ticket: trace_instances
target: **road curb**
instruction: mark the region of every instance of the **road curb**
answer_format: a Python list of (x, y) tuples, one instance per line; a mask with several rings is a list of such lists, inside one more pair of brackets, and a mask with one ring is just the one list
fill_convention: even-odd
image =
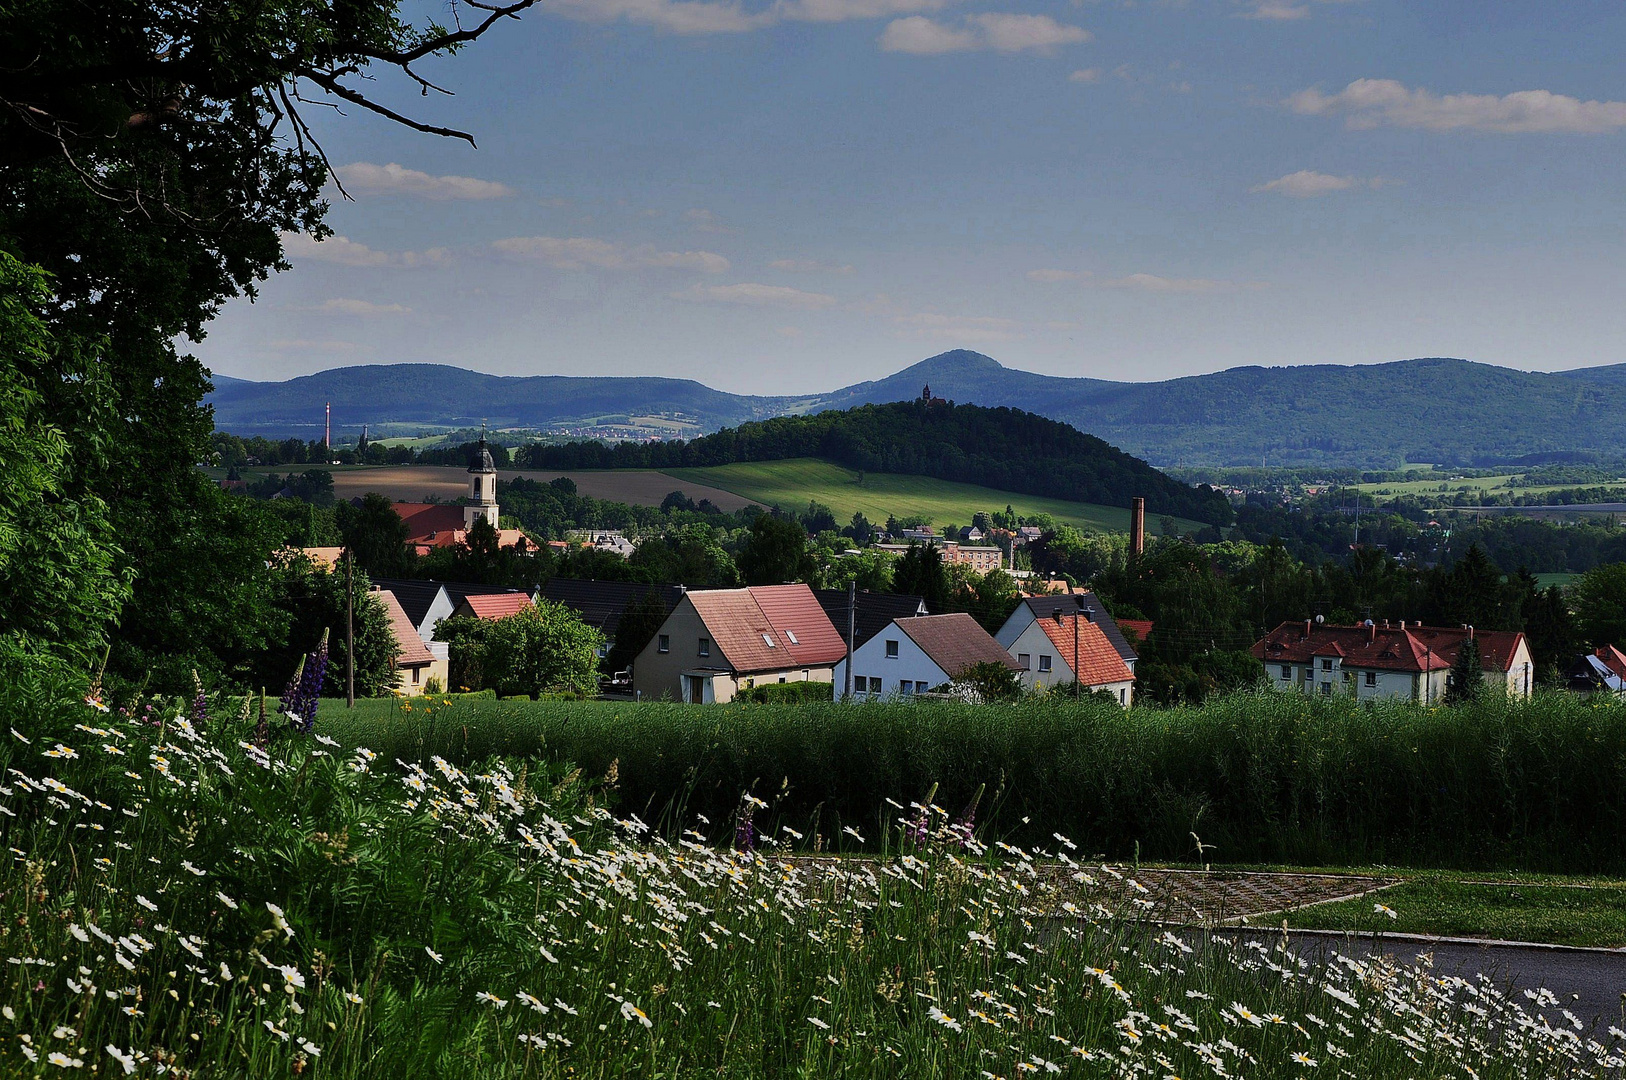
[[(1626, 948), (1584, 947), (1547, 943), (1393, 932), (1358, 933), (1346, 931), (1289, 928), (1284, 932), (1288, 938), (1305, 937), (1381, 942), (1388, 941), (1542, 951), (1626, 957)], [(1283, 936), (1282, 928), (1229, 926), (1199, 927), (1187, 925), (1187, 930), (1217, 934), (1273, 936)]]

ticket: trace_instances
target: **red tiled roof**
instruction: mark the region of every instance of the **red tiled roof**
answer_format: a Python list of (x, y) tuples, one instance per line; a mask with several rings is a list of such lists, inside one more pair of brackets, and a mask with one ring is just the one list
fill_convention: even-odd
[[(1144, 644), (1151, 635), (1154, 624), (1152, 620), (1116, 619), (1117, 624), (1121, 631), (1133, 632), (1133, 644)], [(1126, 637), (1130, 636), (1126, 632)]]
[(979, 663), (1001, 664), (1013, 670), (1018, 668), (1016, 661), (967, 613), (952, 613), (943, 615), (923, 616), (896, 620), (891, 624), (909, 638), (940, 668), (952, 678), (958, 678), (967, 668)]
[(1064, 666), (1072, 668), (1075, 622), (1078, 629), (1078, 668), (1075, 677), (1081, 685), (1092, 686), (1133, 681), (1134, 675), (1099, 625), (1076, 615), (1064, 615), (1061, 622), (1047, 616), (1036, 620), (1057, 649), (1057, 657)]
[(1605, 664), (1613, 674), (1626, 680), (1626, 655), (1617, 647), (1610, 645), (1606, 645), (1596, 648), (1594, 655)]
[(428, 665), (434, 662), (434, 658), (422, 640), (416, 628), (393, 593), (388, 590), (375, 590), (374, 594), (384, 603), (392, 632), (400, 650), (396, 663), (397, 668)]
[(522, 592), (465, 596), (459, 608), (467, 608), (475, 617), (486, 620), (495, 620), (516, 614), (530, 607), (532, 603), (530, 595)]
[(844, 643), (807, 585), (793, 585), (688, 592), (686, 597), (709, 630), (714, 644), (733, 670), (743, 673), (786, 669), (791, 667), (832, 665), (846, 655)]
[[(1304, 622), (1285, 622), (1253, 647), (1252, 654), (1266, 663), (1303, 663), (1317, 657), (1339, 656), (1346, 667), (1415, 672), (1444, 670), (1452, 666), (1469, 632), (1466, 628), (1423, 627), (1417, 624), (1360, 626), (1311, 624), (1307, 634)], [(1484, 670), (1510, 671), (1524, 635), (1518, 632), (1474, 631), (1474, 637), (1479, 648)]]
[(464, 528), (464, 511), (462, 506), (443, 504), (394, 503), (393, 508), (408, 526), (408, 542), (424, 543), (425, 539), (435, 534), (459, 531)]

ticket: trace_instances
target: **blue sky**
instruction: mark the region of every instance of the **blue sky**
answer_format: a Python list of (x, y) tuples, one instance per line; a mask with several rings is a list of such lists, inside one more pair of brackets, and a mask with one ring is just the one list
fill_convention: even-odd
[(935, 352), (966, 346), (1028, 371), (1142, 381), (1250, 364), (1367, 363), (1440, 354), (1541, 371), (1626, 361), (1626, 7), (1615, 0), (1396, 3), (1383, 0), (1220, 0), (1003, 3), (975, 0), (545, 0), (535, 10), (426, 72), (457, 96), (424, 98), (381, 72), (379, 98), (421, 119), (473, 131), (480, 147), (406, 131), (366, 114), (312, 116), (355, 202), (336, 201), (329, 220), (341, 239), (286, 238), (293, 269), (265, 285), (258, 301), (229, 304), (196, 352), (220, 374), (271, 380), (352, 363), (441, 362), (502, 374), (672, 375), (739, 392), (805, 393), (884, 375)]

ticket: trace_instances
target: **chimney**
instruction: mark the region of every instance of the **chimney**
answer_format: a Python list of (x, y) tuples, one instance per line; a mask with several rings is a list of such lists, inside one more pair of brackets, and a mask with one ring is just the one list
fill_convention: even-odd
[(1135, 496), (1132, 500), (1131, 519), (1130, 558), (1138, 558), (1144, 553), (1145, 539), (1145, 498)]
[(1306, 618), (1304, 625), (1303, 638), (1306, 639), (1310, 638), (1312, 627), (1312, 620)]
[(1375, 623), (1369, 621), (1367, 625), (1369, 642), (1375, 642), (1377, 628)]
[(1474, 636), (1474, 628), (1471, 624), (1466, 626), (1468, 640), (1472, 640)]

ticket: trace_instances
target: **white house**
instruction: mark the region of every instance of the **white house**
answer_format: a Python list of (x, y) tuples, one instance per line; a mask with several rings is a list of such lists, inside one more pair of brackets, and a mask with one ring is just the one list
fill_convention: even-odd
[[(957, 680), (969, 667), (981, 663), (995, 663), (1014, 669), (1014, 661), (968, 613), (940, 615), (896, 619), (855, 649), (853, 656), (854, 700), (872, 700), (912, 696), (934, 690)], [(836, 664), (834, 677), (837, 687), (845, 686), (846, 658)]]
[[(1059, 615), (1064, 619), (1074, 612), (1084, 613), (1086, 620), (1096, 624), (1132, 674), (1137, 660), (1137, 651), (1126, 638), (1117, 623), (1107, 612), (1105, 606), (1093, 592), (1086, 590), (1081, 592), (1024, 597), (994, 636), (1014, 657), (1021, 650), (1035, 656), (1040, 642), (1029, 633), (1038, 619), (1054, 620)], [(1023, 642), (1028, 648), (1017, 650), (1016, 643), (1027, 634)]]
[(1369, 622), (1356, 626), (1337, 626), (1308, 621), (1283, 623), (1253, 647), (1252, 654), (1263, 662), (1269, 680), (1280, 688), (1327, 695), (1346, 692), (1360, 699), (1397, 698), (1435, 704), (1443, 700), (1449, 686), (1451, 670), (1464, 643), (1472, 639), (1479, 649), (1484, 683), (1514, 697), (1529, 697), (1533, 684), (1533, 658), (1522, 632), (1475, 631), (1474, 627), (1425, 627), (1417, 622)]
[(1086, 691), (1107, 690), (1127, 709), (1133, 702), (1134, 675), (1098, 622), (1091, 621), (1092, 611), (1078, 614), (1064, 610), (1059, 620), (1053, 616), (1034, 620), (1020, 633), (1007, 650), (1021, 672), (1021, 680), (1028, 689), (1044, 689), (1076, 682)]

